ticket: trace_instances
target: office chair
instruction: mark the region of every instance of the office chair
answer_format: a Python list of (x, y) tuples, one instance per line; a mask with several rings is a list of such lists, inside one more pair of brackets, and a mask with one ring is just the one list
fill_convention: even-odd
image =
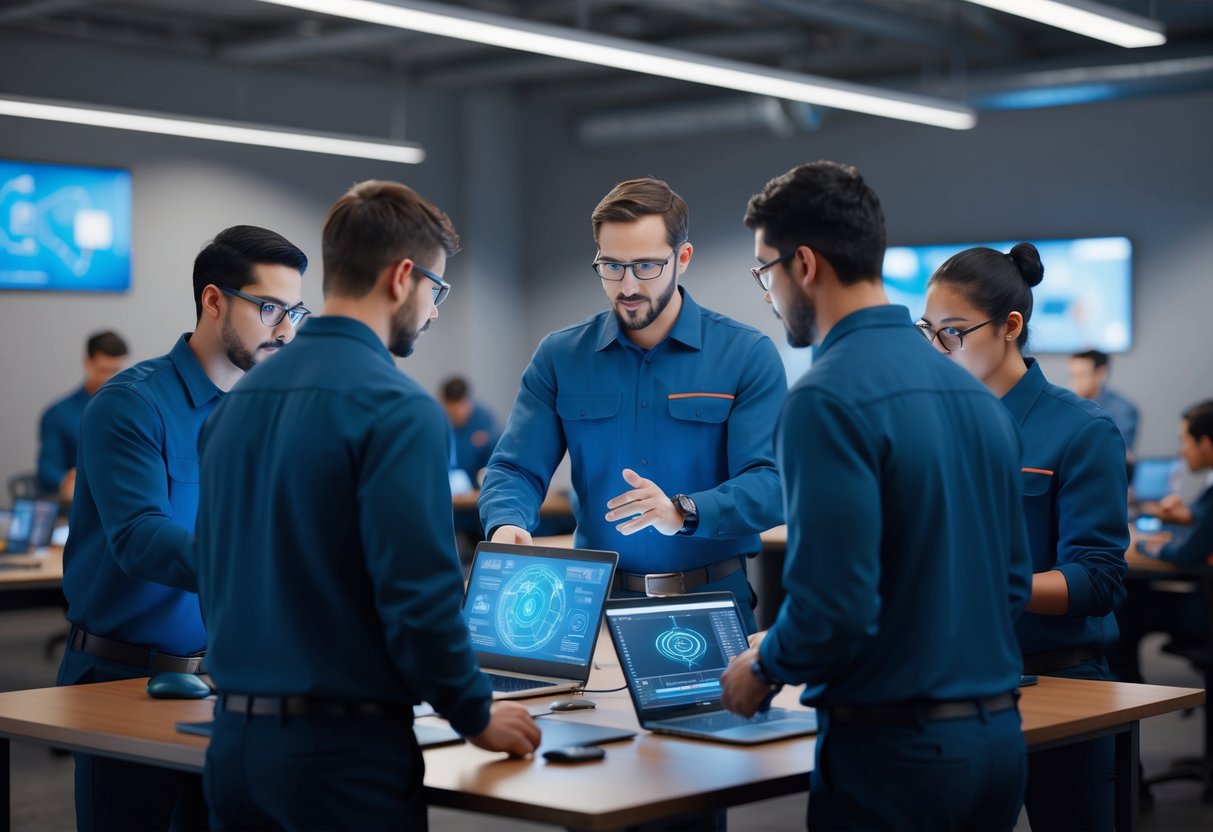
[(37, 498), (40, 494), (36, 472), (22, 472), (8, 478), (8, 489), (11, 502), (21, 498)]

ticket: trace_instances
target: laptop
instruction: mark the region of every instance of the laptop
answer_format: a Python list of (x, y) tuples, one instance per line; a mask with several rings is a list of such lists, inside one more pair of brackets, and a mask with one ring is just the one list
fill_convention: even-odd
[(495, 699), (525, 698), (579, 690), (585, 687), (592, 667), (592, 657), (601, 626), (604, 605), (611, 585), (618, 556), (615, 552), (501, 544), (484, 541), (476, 546), (463, 603), (463, 614), (480, 667), (492, 680)]
[(5, 543), (3, 551), (8, 554), (19, 554), (31, 549), (42, 549), (49, 545), (59, 507), (57, 501), (28, 498), (17, 498), (14, 502), (10, 514)]
[(815, 711), (772, 708), (749, 719), (723, 710), (720, 677), (730, 660), (747, 649), (748, 642), (734, 595), (727, 592), (609, 601), (605, 616), (640, 724), (649, 731), (740, 745), (757, 744), (816, 732)]
[(1135, 462), (1132, 483), (1133, 499), (1137, 502), (1154, 502), (1180, 490), (1185, 466), (1181, 457), (1148, 457), (1140, 458)]

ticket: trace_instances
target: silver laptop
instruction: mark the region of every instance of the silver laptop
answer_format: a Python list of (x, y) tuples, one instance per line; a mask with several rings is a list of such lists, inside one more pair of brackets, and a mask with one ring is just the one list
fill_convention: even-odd
[(747, 649), (748, 643), (734, 595), (726, 592), (639, 599), (615, 599), (607, 603), (606, 619), (640, 723), (645, 729), (655, 732), (742, 745), (756, 744), (812, 733), (818, 729), (815, 711), (772, 708), (749, 719), (723, 710), (720, 677), (731, 659)]
[(495, 699), (540, 696), (585, 688), (592, 666), (592, 659), (602, 620), (602, 614), (618, 558), (615, 552), (512, 545), (480, 542), (474, 555), (463, 604), (463, 613), (480, 666), (493, 682)]

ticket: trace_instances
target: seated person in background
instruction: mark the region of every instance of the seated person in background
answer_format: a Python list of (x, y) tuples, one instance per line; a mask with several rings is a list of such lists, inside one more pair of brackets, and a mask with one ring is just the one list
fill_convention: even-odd
[(37, 470), (38, 490), (47, 494), (58, 494), (61, 502), (70, 503), (74, 490), (77, 443), (81, 420), (86, 405), (97, 390), (124, 367), (129, 352), (126, 342), (114, 332), (106, 330), (94, 334), (86, 340), (86, 352), (83, 362), (85, 377), (82, 386), (49, 406), (42, 415), (40, 423), (40, 440)]
[(447, 379), (441, 387), (442, 403), (453, 431), (455, 467), (465, 472), (473, 486), (479, 486), (479, 472), (486, 467), (501, 433), (496, 416), (483, 405), (472, 398), (470, 385), (466, 378), (456, 376)]
[(1107, 412), (1121, 432), (1128, 456), (1132, 458), (1135, 452), (1135, 444), (1138, 422), (1138, 408), (1130, 401), (1107, 386), (1107, 380), (1110, 370), (1109, 356), (1095, 349), (1072, 355), (1070, 362), (1070, 388), (1079, 395), (1093, 400)]
[[(1140, 584), (1131, 586), (1128, 596), (1116, 613), (1121, 633), (1120, 645), (1110, 659), (1113, 671), (1122, 681), (1142, 682), (1138, 653), (1140, 639), (1150, 632), (1165, 632), (1180, 641), (1203, 638), (1207, 628), (1203, 597), (1198, 593), (1184, 594), (1176, 604), (1176, 593), (1156, 591)], [(1140, 537), (1136, 540), (1135, 551), (1130, 553), (1130, 564), (1134, 554), (1162, 560), (1182, 566), (1194, 567), (1206, 564), (1213, 566), (1213, 485), (1209, 485), (1192, 505), (1193, 527), (1178, 535), (1163, 533)], [(1191, 472), (1213, 469), (1213, 398), (1192, 406), (1183, 413), (1180, 426), (1180, 452)]]

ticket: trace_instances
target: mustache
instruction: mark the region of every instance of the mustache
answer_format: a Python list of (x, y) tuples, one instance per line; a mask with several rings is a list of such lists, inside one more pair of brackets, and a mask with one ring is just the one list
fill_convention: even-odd
[(647, 296), (641, 295), (629, 296), (621, 295), (617, 295), (615, 299), (618, 302), (634, 302), (647, 301), (651, 300)]

